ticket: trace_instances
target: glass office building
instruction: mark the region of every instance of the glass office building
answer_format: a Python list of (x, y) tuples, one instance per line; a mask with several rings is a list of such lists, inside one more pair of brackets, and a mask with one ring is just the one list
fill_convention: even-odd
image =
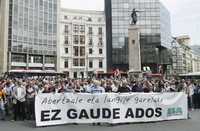
[(9, 71), (14, 70), (52, 70), (56, 70), (57, 46), (57, 36), (58, 10), (59, 0), (9, 0), (9, 14), (8, 37), (8, 62), (10, 66), (8, 68)]
[(131, 14), (133, 9), (140, 11), (138, 14), (138, 21), (137, 25), (139, 26), (141, 34), (140, 36), (141, 48), (141, 56), (142, 66), (147, 66), (151, 67), (152, 71), (156, 72), (158, 64), (165, 65), (169, 64), (169, 55), (168, 50), (171, 45), (171, 38), (170, 15), (168, 11), (162, 4), (159, 0), (105, 0), (105, 7), (107, 30), (107, 57), (110, 57), (108, 63), (108, 70), (115, 68), (119, 68), (123, 70), (128, 70), (128, 28), (130, 24), (131, 20)]

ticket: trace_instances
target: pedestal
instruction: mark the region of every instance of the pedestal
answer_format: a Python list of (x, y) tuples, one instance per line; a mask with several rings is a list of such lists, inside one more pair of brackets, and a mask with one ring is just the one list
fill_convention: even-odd
[(129, 46), (128, 44), (129, 48), (129, 72), (136, 73), (141, 73), (141, 61), (140, 46), (140, 34), (139, 27), (136, 25), (130, 25), (128, 30), (129, 40)]

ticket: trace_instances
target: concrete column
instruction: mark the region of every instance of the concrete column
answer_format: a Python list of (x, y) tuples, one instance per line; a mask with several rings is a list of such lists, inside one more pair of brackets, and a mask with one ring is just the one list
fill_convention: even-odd
[(45, 55), (42, 55), (42, 70), (45, 70)]
[(11, 69), (11, 63), (12, 65), (11, 60), (11, 52), (9, 50), (8, 55), (8, 71), (12, 70)]
[(26, 57), (26, 70), (30, 69), (29, 68), (29, 54), (27, 52)]
[(136, 72), (141, 72), (141, 61), (140, 46), (140, 33), (139, 29), (137, 25), (130, 25), (128, 30), (129, 38), (129, 46), (128, 44), (129, 48), (129, 70)]
[(9, 18), (9, 0), (1, 0), (0, 3), (0, 76), (2, 72), (3, 73), (4, 73), (10, 70), (9, 59), (8, 41), (8, 26), (9, 20), (8, 22)]

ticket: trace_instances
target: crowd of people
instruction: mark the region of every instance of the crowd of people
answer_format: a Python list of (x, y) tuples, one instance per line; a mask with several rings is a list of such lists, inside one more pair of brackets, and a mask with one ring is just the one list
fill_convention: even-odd
[(34, 104), (35, 96), (40, 93), (98, 93), (111, 92), (115, 93), (138, 92), (142, 92), (146, 93), (155, 92), (185, 92), (188, 96), (188, 102), (189, 108), (200, 108), (200, 85), (196, 82), (192, 82), (189, 80), (145, 80), (147, 79), (139, 80), (130, 80), (127, 78), (108, 78), (102, 79), (104, 78), (98, 79), (72, 79), (50, 78), (27, 78), (23, 79), (19, 78), (11, 79), (8, 78), (4, 79), (0, 79), (0, 119), (5, 120), (12, 119), (13, 121), (22, 120), (34, 120)]

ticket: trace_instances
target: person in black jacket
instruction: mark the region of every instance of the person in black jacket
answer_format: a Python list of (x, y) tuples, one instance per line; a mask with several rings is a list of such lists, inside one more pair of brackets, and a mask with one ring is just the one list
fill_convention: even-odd
[(192, 97), (193, 105), (196, 110), (198, 107), (198, 87), (196, 83), (194, 83), (194, 93)]
[(197, 88), (197, 104), (198, 102), (197, 107), (199, 110), (200, 108), (200, 85), (198, 85)]
[(131, 92), (131, 90), (127, 83), (123, 82), (125, 83), (121, 83), (123, 84), (119, 85), (118, 92), (120, 93), (124, 93)]

